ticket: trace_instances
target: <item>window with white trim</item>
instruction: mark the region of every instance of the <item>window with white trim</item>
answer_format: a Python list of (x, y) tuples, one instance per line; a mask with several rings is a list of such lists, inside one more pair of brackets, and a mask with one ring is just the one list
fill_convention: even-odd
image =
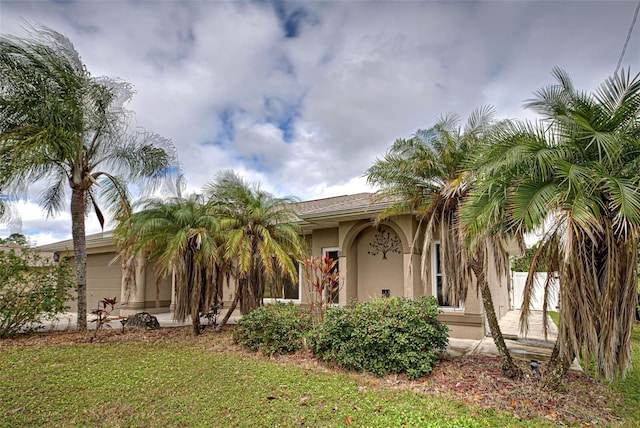
[(460, 309), (462, 308), (462, 302), (459, 302), (457, 306), (453, 306), (444, 292), (443, 281), (443, 276), (441, 266), (441, 248), (440, 243), (436, 241), (433, 243), (432, 250), (432, 264), (431, 268), (432, 276), (432, 289), (433, 295), (438, 299), (438, 304), (441, 308)]
[(294, 264), (297, 264), (298, 268), (298, 277), (293, 281), (288, 275), (284, 278), (278, 276), (273, 280), (265, 284), (265, 288), (263, 296), (265, 300), (274, 300), (300, 301), (301, 297), (301, 291), (300, 286), (302, 275), (302, 265), (294, 261)]

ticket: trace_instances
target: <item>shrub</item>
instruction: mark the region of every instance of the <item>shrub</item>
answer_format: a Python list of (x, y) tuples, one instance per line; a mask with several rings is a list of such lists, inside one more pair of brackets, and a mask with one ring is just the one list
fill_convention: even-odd
[(291, 353), (301, 349), (304, 335), (311, 329), (311, 317), (308, 310), (299, 308), (292, 304), (277, 303), (260, 307), (250, 312), (242, 317), (233, 331), (233, 338), (236, 343), (245, 346), (254, 351), (260, 351), (267, 355)]
[(64, 306), (64, 302), (72, 298), (70, 292), (73, 288), (72, 271), (66, 260), (57, 263), (43, 259), (35, 250), (27, 248), (5, 251), (0, 251), (0, 337), (6, 337), (14, 335), (22, 330), (40, 328), (39, 324), (44, 319), (52, 319), (69, 308)]
[(391, 373), (405, 373), (411, 380), (430, 373), (434, 364), (438, 361), (448, 342), (448, 328), (435, 318), (438, 312), (437, 300), (432, 297), (424, 297), (416, 301), (397, 297), (395, 298), (381, 298), (365, 303), (357, 303), (344, 307), (333, 307), (328, 310), (322, 324), (310, 334), (309, 343), (311, 348), (317, 356), (326, 361), (335, 363), (347, 369), (371, 372), (379, 376)]

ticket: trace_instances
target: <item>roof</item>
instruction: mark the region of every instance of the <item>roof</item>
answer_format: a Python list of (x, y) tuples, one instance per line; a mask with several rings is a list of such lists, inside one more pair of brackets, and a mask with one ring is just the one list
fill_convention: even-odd
[(294, 208), (298, 215), (305, 217), (330, 213), (357, 210), (363, 210), (368, 211), (374, 208), (373, 193), (357, 193), (359, 194), (346, 195), (306, 201), (295, 204)]
[(339, 222), (345, 221), (366, 219), (371, 220), (389, 206), (389, 200), (376, 201), (374, 193), (357, 193), (359, 194), (345, 195), (302, 202), (295, 204), (294, 209), (302, 220), (302, 227), (306, 232), (318, 228), (338, 227)]
[[(375, 193), (357, 193), (359, 194), (346, 195), (312, 200), (295, 203), (293, 207), (296, 212), (303, 220), (302, 225), (306, 231), (317, 227), (337, 227), (339, 221), (358, 219), (371, 219), (389, 205), (387, 201), (374, 201)], [(88, 249), (113, 245), (113, 230), (86, 235), (86, 244)], [(35, 247), (39, 250), (51, 252), (58, 251), (73, 251), (73, 240), (66, 240)]]
[[(86, 243), (87, 249), (108, 246), (114, 245), (113, 238), (113, 230), (86, 235)], [(68, 240), (60, 241), (40, 246), (34, 247), (41, 252), (53, 252), (66, 251), (73, 252), (73, 239)]]

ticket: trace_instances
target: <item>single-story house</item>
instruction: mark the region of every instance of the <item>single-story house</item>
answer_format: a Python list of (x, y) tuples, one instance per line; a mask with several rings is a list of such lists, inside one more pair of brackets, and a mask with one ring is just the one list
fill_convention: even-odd
[[(450, 327), (450, 336), (460, 338), (481, 338), (487, 331), (482, 300), (473, 284), (464, 303), (451, 305), (442, 295), (439, 262), (439, 242), (433, 241), (430, 275), (424, 282), (420, 276), (420, 253), (422, 246), (412, 244), (420, 241), (418, 222), (410, 215), (400, 216), (376, 227), (373, 220), (387, 206), (385, 202), (374, 202), (371, 192), (299, 202), (294, 206), (302, 221), (301, 225), (312, 256), (328, 256), (337, 260), (340, 282), (338, 304), (343, 305), (353, 300), (364, 301), (383, 296), (402, 296), (413, 299), (427, 294), (438, 297), (442, 312), (438, 317)], [(101, 298), (117, 296), (124, 300), (121, 269), (111, 231), (87, 236), (87, 308), (93, 308)], [(137, 290), (122, 307), (122, 315), (143, 310), (154, 313), (166, 312), (172, 309), (174, 293), (170, 277), (158, 281), (151, 265), (137, 273)], [(499, 276), (493, 267), (489, 265), (487, 274), (497, 315), (501, 318), (510, 308), (510, 275)], [(289, 301), (303, 305), (309, 301), (301, 267), (298, 282), (286, 281), (280, 290), (269, 290), (264, 301), (273, 300)], [(55, 252), (72, 257), (72, 242), (68, 240), (39, 247), (41, 251)], [(224, 291), (225, 307), (233, 300), (234, 285), (226, 284)]]

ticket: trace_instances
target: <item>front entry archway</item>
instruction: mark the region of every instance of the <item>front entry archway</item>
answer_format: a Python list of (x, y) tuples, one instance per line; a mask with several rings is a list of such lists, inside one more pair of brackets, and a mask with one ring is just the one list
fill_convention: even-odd
[(376, 297), (388, 297), (403, 296), (404, 292), (403, 281), (403, 252), (402, 243), (396, 232), (387, 226), (376, 228), (370, 227), (360, 232), (353, 245), (357, 260), (357, 298), (359, 302), (371, 300)]

